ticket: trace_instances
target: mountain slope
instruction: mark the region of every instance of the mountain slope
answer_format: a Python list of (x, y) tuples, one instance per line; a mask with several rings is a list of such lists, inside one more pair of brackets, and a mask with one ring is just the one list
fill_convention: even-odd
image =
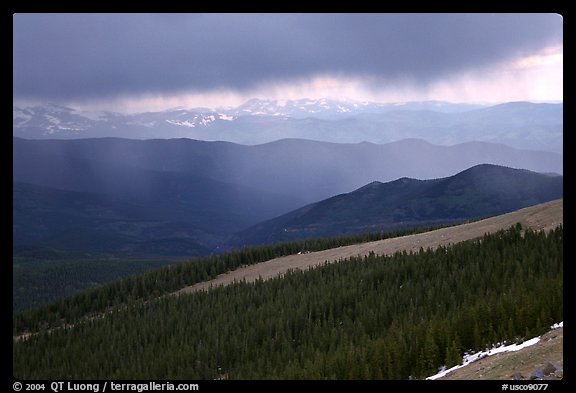
[(159, 138), (190, 138), (210, 141), (219, 140), (252, 145), (265, 143), (285, 138), (296, 138), (343, 143), (357, 143), (365, 141), (382, 144), (409, 138), (420, 138), (436, 144), (449, 145), (473, 141), (504, 143), (516, 148), (544, 150), (561, 153), (563, 148), (563, 104), (538, 104), (527, 102), (514, 102), (485, 107), (466, 104), (456, 104), (434, 101), (384, 104), (346, 102), (323, 99), (314, 100), (275, 101), (253, 99), (236, 108), (212, 110), (203, 108), (187, 109), (179, 108), (165, 111), (134, 114), (123, 114), (106, 112), (90, 113), (54, 105), (49, 105), (26, 108), (13, 107), (13, 136), (38, 139), (55, 138), (81, 138), (118, 137), (142, 139)]
[[(49, 334), (40, 334), (16, 341), (13, 346), (13, 374), (22, 379), (59, 379), (63, 374), (73, 379), (139, 379), (146, 376), (156, 379), (214, 379), (225, 373), (231, 379), (404, 379), (425, 378), (444, 364), (450, 367), (460, 361), (463, 351), (482, 349), (498, 340), (516, 341), (545, 333), (552, 321), (563, 321), (562, 270), (563, 231), (561, 227), (546, 233), (516, 227), (485, 236), (478, 240), (411, 254), (398, 253), (392, 256), (354, 257), (306, 271), (292, 271), (279, 278), (232, 285), (211, 291), (183, 296), (164, 296), (153, 300), (114, 307), (100, 317), (79, 322), (69, 329), (53, 328)], [(34, 325), (47, 326), (53, 312), (58, 319), (50, 327), (61, 325), (61, 316), (58, 311), (67, 312), (70, 304), (86, 306), (90, 299), (103, 296), (102, 303), (119, 292), (108, 286), (76, 298), (79, 303), (63, 302), (14, 318), (14, 332), (22, 333), (35, 316)], [(135, 278), (134, 283), (145, 292), (146, 279), (160, 276), (145, 275)], [(163, 268), (166, 278), (182, 275), (182, 268)], [(122, 295), (131, 285), (127, 283), (117, 287)], [(84, 361), (86, 348), (93, 348), (88, 362)]]
[(211, 251), (211, 243), (216, 236), (207, 230), (189, 222), (172, 219), (160, 205), (141, 200), (121, 198), (97, 193), (67, 191), (20, 182), (13, 182), (13, 242), (16, 251), (20, 249), (19, 245), (32, 245), (59, 250), (110, 253), (132, 254), (205, 255)]
[[(247, 146), (224, 142), (207, 142), (184, 139), (142, 141), (114, 138), (67, 140), (28, 140), (13, 137), (13, 177), (15, 182), (44, 187), (48, 195), (42, 195), (42, 189), (19, 188), (13, 197), (18, 208), (21, 199), (37, 208), (27, 211), (16, 211), (14, 221), (15, 241), (32, 241), (26, 244), (71, 248), (80, 251), (102, 250), (106, 244), (113, 250), (143, 250), (145, 240), (154, 252), (186, 254), (192, 244), (194, 249), (214, 249), (232, 234), (310, 203), (353, 190), (376, 180), (384, 182), (404, 176), (424, 179), (445, 177), (480, 163), (492, 163), (550, 173), (563, 173), (562, 155), (552, 153), (516, 150), (502, 145), (475, 142), (448, 147), (436, 146), (421, 140), (405, 140), (385, 145), (361, 144), (339, 144), (301, 140), (283, 140), (256, 146)], [(106, 201), (82, 194), (61, 194), (65, 192), (105, 195), (114, 199)], [(64, 200), (59, 205), (51, 204), (57, 194)], [(370, 229), (363, 223), (358, 223), (353, 230)], [(429, 219), (423, 216), (417, 218), (422, 223)], [(315, 219), (313, 215), (308, 217), (309, 224)], [(106, 216), (112, 208), (114, 215)]]
[[(563, 379), (563, 351), (564, 347), (563, 338), (563, 326), (546, 332), (536, 344), (514, 352), (497, 353), (480, 359), (463, 367), (450, 372), (438, 380), (529, 380), (532, 373), (536, 370), (546, 370), (538, 380), (556, 380)], [(559, 370), (554, 372), (555, 367)]]
[(476, 166), (450, 177), (431, 180), (419, 180), (403, 178), (387, 183), (373, 182), (353, 192), (336, 196), (301, 208), (279, 217), (256, 225), (233, 236), (229, 243), (235, 246), (250, 244), (259, 244), (312, 237), (323, 237), (342, 234), (384, 230), (388, 229), (446, 223), (498, 214), (563, 197), (563, 177), (545, 175), (527, 171), (485, 164)]
[[(185, 139), (155, 140), (132, 140), (113, 138), (70, 140), (29, 140), (13, 138), (15, 180), (33, 183), (41, 180), (44, 185), (58, 187), (55, 183), (61, 181), (62, 176), (44, 176), (34, 175), (47, 170), (44, 166), (59, 165), (66, 172), (82, 172), (75, 176), (74, 184), (85, 184), (86, 160), (111, 167), (109, 182), (121, 175), (114, 175), (114, 171), (121, 171), (124, 167), (162, 172), (174, 172), (249, 187), (266, 194), (272, 192), (299, 200), (302, 205), (354, 190), (373, 181), (387, 182), (403, 177), (425, 179), (446, 177), (478, 164), (489, 163), (547, 173), (563, 174), (563, 160), (560, 154), (515, 149), (502, 145), (478, 142), (473, 142), (452, 146), (437, 146), (421, 140), (409, 139), (382, 145), (367, 143), (343, 144), (291, 139), (253, 146), (247, 146), (224, 142), (208, 142)], [(293, 205), (280, 214), (297, 207)], [(77, 191), (89, 191), (85, 189), (73, 188)], [(76, 163), (79, 158), (84, 164)], [(44, 159), (34, 159), (40, 155)]]
[(236, 282), (254, 282), (258, 280), (265, 280), (280, 276), (291, 270), (304, 270), (358, 256), (367, 257), (372, 254), (379, 255), (392, 255), (398, 252), (416, 253), (421, 249), (435, 249), (482, 237), (483, 235), (504, 230), (520, 223), (523, 228), (529, 228), (536, 231), (551, 231), (563, 224), (563, 199), (558, 199), (480, 220), (419, 233), (350, 245), (340, 246), (336, 248), (288, 255), (241, 267), (221, 274), (210, 280), (199, 282), (181, 289), (176, 293), (191, 293), (216, 287), (230, 285)]
[(211, 252), (227, 235), (298, 206), (300, 201), (278, 195), (183, 173), (153, 171), (76, 158), (66, 158), (48, 155), (31, 154), (14, 156), (13, 213), (13, 234), (14, 244), (40, 245), (63, 250), (173, 255), (205, 255)]

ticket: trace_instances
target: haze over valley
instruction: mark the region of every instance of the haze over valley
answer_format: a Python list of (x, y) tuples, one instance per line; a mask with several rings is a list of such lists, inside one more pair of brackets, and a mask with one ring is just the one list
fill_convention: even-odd
[(540, 337), (558, 337), (548, 358), (540, 347), (537, 358), (523, 357), (522, 375), (502, 367), (497, 375), (506, 379), (562, 379), (562, 335), (548, 332), (563, 321), (563, 21), (558, 14), (13, 14), (12, 252), (13, 378), (37, 380), (362, 379), (393, 380), (423, 379), (462, 365), (477, 354)]
[[(424, 180), (452, 176), (471, 167), (485, 163), (562, 176), (562, 156), (555, 153), (523, 150), (482, 142), (473, 142), (448, 147), (433, 145), (421, 140), (405, 140), (384, 145), (366, 144), (342, 144), (290, 139), (262, 145), (248, 146), (219, 142), (205, 142), (185, 139), (140, 141), (114, 138), (69, 140), (27, 140), (14, 138), (14, 245), (39, 245), (77, 251), (195, 256), (216, 252), (228, 242), (228, 237), (251, 226), (310, 204), (378, 182), (394, 182), (401, 178)], [(354, 211), (334, 234), (395, 229), (398, 223), (356, 225), (356, 229), (346, 229), (352, 222), (363, 221), (367, 207), (378, 209), (389, 205), (388, 196), (384, 193), (369, 203), (350, 201), (349, 205)], [(463, 219), (505, 212), (494, 200), (490, 209), (452, 216), (447, 212), (457, 206), (446, 205), (446, 219)], [(481, 187), (496, 188), (502, 179), (485, 175), (482, 185), (474, 185), (474, 192), (481, 192)], [(431, 223), (427, 217), (408, 219), (403, 225), (417, 226)], [(401, 190), (392, 188), (390, 197), (404, 198)], [(451, 190), (462, 198), (469, 198), (460, 190)], [(525, 206), (509, 205), (508, 210)], [(382, 213), (371, 218), (381, 220)], [(545, 201), (536, 197), (534, 203)], [(521, 189), (508, 191), (512, 195)]]

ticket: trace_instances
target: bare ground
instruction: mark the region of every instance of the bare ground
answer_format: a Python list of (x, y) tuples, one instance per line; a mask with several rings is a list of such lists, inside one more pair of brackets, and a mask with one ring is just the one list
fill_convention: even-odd
[(519, 222), (525, 228), (530, 228), (538, 230), (550, 230), (563, 223), (563, 198), (498, 216), (470, 223), (440, 229), (424, 233), (347, 246), (321, 251), (282, 257), (252, 265), (242, 267), (235, 270), (219, 275), (214, 279), (183, 288), (176, 294), (191, 293), (202, 290), (208, 290), (212, 287), (227, 285), (237, 281), (253, 282), (259, 278), (267, 279), (284, 274), (289, 270), (306, 269), (320, 265), (326, 262), (331, 263), (350, 257), (368, 255), (371, 251), (378, 255), (389, 255), (399, 251), (417, 251), (421, 248), (434, 248), (480, 237), (487, 233), (492, 233), (502, 229), (506, 229)]
[[(550, 331), (541, 336), (540, 341), (536, 344), (515, 352), (510, 352), (500, 353), (487, 357), (481, 359), (466, 366), (456, 370), (439, 379), (440, 380), (513, 380), (516, 374), (517, 378), (529, 379), (532, 372), (535, 368), (539, 368), (544, 371), (549, 361), (563, 371), (563, 328), (559, 328)], [(547, 374), (541, 379), (549, 380), (562, 379), (562, 374)]]

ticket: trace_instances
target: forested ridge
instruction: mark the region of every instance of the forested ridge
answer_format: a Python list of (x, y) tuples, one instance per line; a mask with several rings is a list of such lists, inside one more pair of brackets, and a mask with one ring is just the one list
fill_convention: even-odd
[(40, 257), (13, 257), (13, 309), (16, 313), (31, 309), (77, 293), (88, 288), (93, 287), (175, 263), (175, 259), (163, 258), (155, 258), (89, 257), (51, 259)]
[[(310, 252), (430, 231), (443, 226), (424, 227), (368, 233), (329, 238), (318, 238), (260, 246), (248, 247), (237, 250), (174, 264), (128, 277), (79, 292), (33, 309), (23, 311), (14, 306), (13, 334), (17, 334), (27, 331), (36, 331), (73, 323), (82, 318), (93, 316), (135, 301), (146, 301), (196, 283), (212, 279), (219, 274), (241, 267), (300, 252)], [(67, 271), (65, 276), (53, 260), (48, 263), (43, 263), (41, 269), (15, 270), (14, 279), (18, 286), (14, 285), (15, 300), (21, 300), (25, 294), (28, 304), (34, 299), (38, 302), (49, 300), (58, 288), (71, 286), (61, 281), (72, 272)], [(84, 268), (75, 264), (76, 281), (96, 280), (98, 276), (104, 275), (108, 277), (118, 271), (121, 266), (126, 266), (129, 261), (125, 261), (115, 267), (107, 268), (110, 264), (98, 262), (97, 266), (85, 264)], [(35, 263), (42, 263), (43, 259), (36, 256)], [(21, 280), (28, 273), (31, 280)], [(95, 268), (96, 274), (89, 267)], [(45, 287), (47, 292), (42, 293)]]
[[(547, 233), (523, 229), (519, 225), (479, 239), (415, 253), (397, 253), (391, 256), (374, 256), (352, 258), (306, 271), (292, 271), (280, 278), (252, 283), (239, 283), (189, 295), (167, 296), (145, 302), (126, 303), (106, 316), (76, 324), (72, 329), (45, 330), (13, 345), (14, 376), (26, 379), (212, 379), (225, 372), (232, 379), (396, 379), (423, 378), (436, 372), (439, 366), (457, 364), (464, 351), (484, 349), (488, 345), (502, 340), (519, 341), (543, 333), (552, 323), (563, 320), (563, 230), (561, 226)], [(20, 316), (15, 317), (15, 332), (34, 320)], [(157, 271), (180, 281), (175, 267)], [(59, 315), (59, 304), (52, 304), (43, 316)], [(147, 292), (150, 288), (143, 286), (132, 296), (139, 300), (138, 291)], [(102, 302), (114, 302), (101, 291)]]

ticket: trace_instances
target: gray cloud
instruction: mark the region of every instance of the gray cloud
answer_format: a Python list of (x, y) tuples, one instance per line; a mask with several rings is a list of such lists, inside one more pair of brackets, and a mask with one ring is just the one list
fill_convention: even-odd
[(59, 100), (72, 100), (108, 97), (126, 94), (179, 92), (190, 89), (205, 90), (220, 88), (244, 90), (263, 82), (282, 81), (324, 73), (357, 76), (370, 76), (384, 81), (406, 76), (417, 84), (424, 85), (456, 72), (479, 68), (540, 49), (549, 45), (563, 43), (562, 17), (554, 14), (15, 14), (13, 21), (13, 67), (14, 97)]

